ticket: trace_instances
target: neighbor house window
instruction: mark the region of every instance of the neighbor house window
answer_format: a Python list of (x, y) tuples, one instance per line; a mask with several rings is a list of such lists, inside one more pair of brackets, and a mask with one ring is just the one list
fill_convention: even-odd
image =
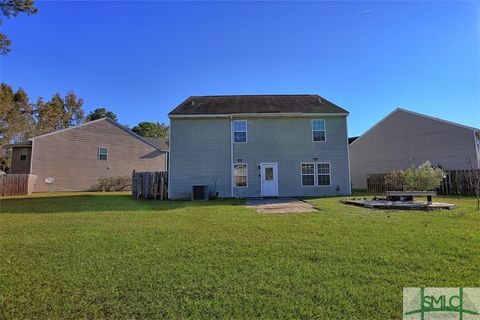
[(28, 148), (21, 148), (20, 151), (20, 161), (26, 161), (27, 159)]
[(108, 149), (106, 148), (98, 148), (98, 159), (101, 160), (107, 160), (108, 158)]
[(322, 186), (329, 186), (331, 178), (330, 173), (330, 164), (328, 163), (317, 163), (317, 185)]
[(247, 142), (247, 121), (245, 120), (234, 120), (233, 123), (233, 134), (234, 142)]
[(247, 164), (234, 164), (234, 182), (236, 187), (247, 187)]
[(322, 142), (326, 141), (326, 139), (325, 120), (321, 119), (315, 119), (317, 120), (312, 120), (312, 140), (315, 142)]
[(301, 163), (301, 170), (302, 186), (331, 186), (331, 178), (330, 163), (313, 162), (311, 163)]
[(315, 168), (314, 163), (303, 163), (301, 166), (301, 170), (302, 186), (314, 186), (315, 184), (315, 171), (314, 173)]

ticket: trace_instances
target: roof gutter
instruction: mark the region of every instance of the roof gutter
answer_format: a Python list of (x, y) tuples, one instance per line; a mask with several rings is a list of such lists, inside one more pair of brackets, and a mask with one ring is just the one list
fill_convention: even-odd
[(312, 117), (323, 116), (321, 117), (330, 116), (347, 116), (350, 114), (348, 112), (344, 113), (246, 113), (224, 114), (194, 114), (190, 115), (184, 114), (172, 114), (168, 116), (172, 119), (179, 118), (228, 118), (239, 117), (243, 118), (248, 117)]

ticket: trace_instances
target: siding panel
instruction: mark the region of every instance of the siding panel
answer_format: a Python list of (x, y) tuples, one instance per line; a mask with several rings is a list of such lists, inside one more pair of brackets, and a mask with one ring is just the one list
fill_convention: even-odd
[(197, 184), (208, 185), (211, 193), (219, 192), (220, 197), (231, 197), (230, 132), (230, 119), (172, 119), (170, 130), (170, 153), (170, 197), (174, 199), (191, 197), (191, 186)]

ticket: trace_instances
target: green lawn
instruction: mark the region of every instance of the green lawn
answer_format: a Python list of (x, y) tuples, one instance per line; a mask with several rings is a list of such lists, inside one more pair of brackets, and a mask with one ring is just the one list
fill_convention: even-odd
[(260, 214), (244, 207), (242, 200), (231, 200), (203, 202), (134, 201), (127, 194), (95, 193), (37, 195), (29, 198), (0, 199), (0, 319), (69, 318), (243, 318), (392, 319), (402, 318), (402, 287), (480, 287), (480, 212), (475, 211), (475, 199), (439, 198), (457, 204), (460, 208), (450, 211), (433, 212), (372, 210), (339, 204), (339, 198), (311, 199), (319, 211), (303, 214)]

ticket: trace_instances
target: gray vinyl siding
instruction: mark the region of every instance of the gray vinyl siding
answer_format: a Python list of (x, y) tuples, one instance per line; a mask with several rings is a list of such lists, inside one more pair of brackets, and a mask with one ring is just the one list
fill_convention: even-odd
[(397, 110), (362, 136), (350, 145), (350, 159), (353, 188), (367, 189), (367, 174), (386, 173), (395, 169), (405, 169), (412, 165), (417, 166), (428, 160), (435, 166), (440, 166), (447, 170), (467, 169), (468, 165), (467, 159), (470, 158), (474, 164), (478, 156), (475, 145), (473, 129), (467, 128), (422, 116), (401, 110)]
[[(278, 163), (278, 188), (279, 196), (322, 196), (345, 195), (350, 193), (350, 187), (348, 169), (346, 117), (316, 117), (308, 118), (304, 117), (288, 118), (246, 118), (248, 143), (234, 143), (234, 162), (240, 160), (248, 165), (248, 186), (243, 188), (234, 188), (234, 197), (252, 197), (261, 196), (260, 163)], [(318, 158), (317, 162), (330, 162), (331, 172), (331, 186), (305, 187), (301, 185), (301, 163), (308, 162), (314, 162), (312, 158)], [(326, 125), (326, 142), (312, 142), (311, 119), (325, 119)]]
[[(278, 164), (278, 186), (279, 196), (320, 196), (343, 195), (350, 193), (346, 117), (342, 116), (323, 117), (326, 122), (326, 142), (312, 142), (311, 120), (316, 118), (301, 117), (255, 118), (242, 119), (240, 116), (234, 119), (247, 120), (247, 143), (233, 143), (233, 161), (246, 163), (248, 167), (248, 186), (244, 188), (233, 187), (233, 197), (261, 197), (259, 163), (273, 162)], [(231, 126), (229, 118), (200, 118), (178, 119), (172, 118), (170, 130), (170, 198), (175, 199), (191, 197), (191, 185), (204, 184), (209, 186), (210, 193), (219, 192), (219, 197), (230, 197), (232, 172), (231, 157)], [(301, 183), (301, 162), (313, 162), (313, 158), (318, 158), (317, 162), (331, 162), (331, 186), (303, 187)]]
[(208, 185), (210, 193), (219, 192), (220, 197), (231, 197), (231, 162), (230, 139), (230, 120), (225, 118), (221, 119), (217, 118), (210, 118), (208, 119), (171, 119), (170, 130), (170, 183), (169, 187), (170, 191), (170, 197), (173, 199), (190, 198), (192, 185)]

